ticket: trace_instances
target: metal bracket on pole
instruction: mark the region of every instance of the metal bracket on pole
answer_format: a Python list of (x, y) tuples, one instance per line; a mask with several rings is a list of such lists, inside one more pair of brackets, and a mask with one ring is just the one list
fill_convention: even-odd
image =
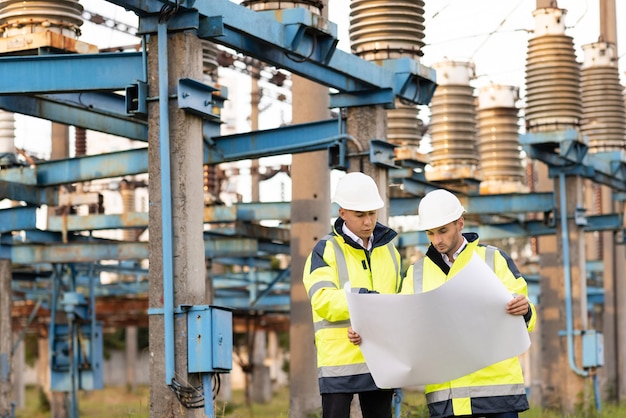
[(224, 102), (227, 97), (227, 91), (224, 87), (221, 90), (216, 88), (191, 79), (179, 79), (177, 94), (179, 108), (203, 118), (203, 119), (220, 120), (220, 109), (224, 107)]
[(285, 29), (285, 44), (289, 46), (294, 54), (301, 55), (303, 59), (313, 58), (315, 61), (328, 64), (336, 49), (338, 43), (337, 32), (337, 25), (303, 8), (287, 8), (278, 12), (272, 11), (271, 13), (275, 14), (275, 18), (283, 24)]
[(400, 168), (395, 163), (395, 155), (394, 151), (397, 146), (388, 142), (382, 140), (376, 139), (372, 139), (370, 142), (370, 162), (379, 166), (391, 168)]
[(349, 168), (349, 163), (347, 159), (347, 148), (345, 140), (338, 140), (334, 144), (330, 145), (328, 149), (328, 164), (330, 169), (335, 169), (345, 171)]
[(148, 88), (147, 83), (138, 80), (137, 82), (126, 87), (125, 101), (126, 109), (126, 113), (132, 115), (147, 116), (147, 94)]

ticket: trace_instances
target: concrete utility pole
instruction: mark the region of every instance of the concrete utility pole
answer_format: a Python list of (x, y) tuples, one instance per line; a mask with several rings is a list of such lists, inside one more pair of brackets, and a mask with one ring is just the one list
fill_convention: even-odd
[[(70, 157), (69, 134), (69, 126), (58, 123), (51, 123), (51, 151), (50, 160), (57, 160), (66, 159)], [(55, 391), (48, 390), (52, 418), (66, 418), (70, 416), (70, 392)], [(44, 361), (46, 365), (46, 375), (42, 379), (46, 384), (48, 389), (51, 385), (50, 357), (46, 356)], [(48, 215), (54, 215), (59, 208), (52, 208), (48, 207)], [(46, 347), (50, 345), (47, 338), (45, 340)], [(55, 277), (54, 280), (62, 280), (62, 277)], [(63, 206), (62, 210), (66, 211), (70, 209)], [(40, 351), (40, 356), (44, 353)], [(45, 337), (48, 337), (48, 332)], [(48, 348), (46, 353), (50, 350)]]
[[(617, 244), (618, 235), (616, 231), (605, 231), (600, 233), (600, 238), (602, 253), (604, 300), (603, 325), (605, 364), (599, 371), (602, 394), (606, 396), (609, 401), (618, 402), (626, 400), (626, 283), (620, 279), (626, 269), (626, 244)], [(614, 45), (618, 51), (617, 36), (616, 5), (615, 0), (599, 0), (600, 8), (600, 37), (606, 42)], [(600, 189), (600, 206), (602, 213), (624, 213), (624, 203), (613, 202), (612, 189), (603, 185)]]
[[(539, 238), (540, 270), (541, 307), (539, 317), (541, 324), (541, 341), (543, 346), (542, 371), (542, 406), (559, 410), (564, 414), (572, 414), (580, 401), (579, 396), (588, 392), (589, 388), (584, 385), (585, 379), (579, 375), (582, 357), (580, 336), (570, 335), (561, 336), (561, 332), (567, 329), (567, 318), (571, 319), (571, 331), (583, 329), (582, 315), (587, 313), (581, 310), (581, 297), (586, 296), (586, 285), (580, 269), (580, 259), (584, 257), (584, 252), (577, 243), (584, 238), (584, 232), (575, 222), (575, 208), (582, 206), (580, 189), (583, 181), (578, 177), (566, 176), (565, 183), (566, 232), (561, 223), (561, 194), (559, 178), (555, 177), (552, 188), (555, 194), (556, 207), (556, 235)], [(563, 235), (569, 244), (565, 246), (562, 241)], [(570, 312), (566, 310), (568, 303), (572, 306)], [(567, 285), (570, 289), (569, 295), (565, 290)]]
[[(174, 288), (172, 297), (174, 308), (182, 304), (197, 305), (204, 303), (205, 287), (205, 265), (203, 232), (203, 152), (201, 119), (178, 108), (176, 100), (159, 96), (159, 59), (158, 35), (154, 34), (150, 37), (148, 60), (148, 79), (149, 97), (157, 97), (161, 100), (169, 100), (169, 115), (160, 114), (159, 101), (152, 101), (148, 103), (149, 177), (149, 225), (150, 235), (149, 308), (164, 308), (164, 301), (164, 266), (173, 262), (173, 278)], [(203, 409), (187, 409), (178, 400), (166, 383), (164, 315), (149, 315), (151, 364), (150, 371), (151, 388), (150, 417), (203, 417)], [(195, 34), (179, 32), (168, 34), (168, 97), (176, 93), (179, 78), (202, 79), (202, 66), (201, 41)], [(188, 375), (187, 354), (186, 319), (183, 315), (178, 315), (174, 324), (175, 379), (178, 384), (188, 387), (201, 384), (196, 377)], [(161, 187), (160, 117), (169, 117), (169, 131), (171, 182), (171, 196), (163, 195)], [(173, 259), (163, 259), (163, 239), (164, 233), (161, 221), (162, 213), (162, 199), (171, 199), (172, 209), (171, 225), (173, 240)]]
[(11, 408), (13, 390), (12, 383), (12, 372), (11, 368), (12, 360), (11, 356), (12, 342), (12, 330), (11, 321), (12, 297), (11, 282), (12, 278), (11, 259), (0, 259), (0, 337), (0, 371), (0, 418), (7, 418), (12, 416), (12, 406)]
[[(291, 261), (290, 338), (290, 418), (301, 418), (321, 406), (317, 376), (316, 354), (310, 302), (302, 282), (303, 268), (307, 257), (317, 241), (330, 231), (331, 206), (330, 185), (330, 170), (328, 166), (328, 153), (323, 151), (293, 155), (291, 167), (292, 191), (291, 214), (291, 239), (290, 243)], [(328, 89), (300, 77), (292, 75), (293, 124), (329, 119), (329, 102)]]
[[(324, 151), (292, 155), (291, 173), (292, 185), (290, 250), (291, 260), (290, 322), (290, 418), (301, 418), (321, 407), (317, 378), (317, 364), (310, 302), (302, 281), (303, 270), (306, 258), (317, 241), (330, 231), (331, 208), (330, 183), (330, 170), (328, 166), (328, 154)], [(292, 75), (292, 120), (293, 124), (325, 120), (330, 117), (328, 88), (319, 85), (299, 76)], [(324, 0), (321, 9), (323, 17), (327, 18), (328, 1)]]
[(388, 218), (389, 210), (389, 195), (388, 186), (389, 182), (387, 169), (381, 168), (372, 164), (369, 159), (370, 140), (375, 139), (386, 140), (387, 136), (387, 111), (381, 106), (363, 106), (348, 108), (347, 125), (347, 133), (357, 140), (360, 145), (361, 149), (359, 153), (364, 155), (350, 158), (350, 167), (348, 171), (361, 171), (371, 176), (375, 181), (378, 186), (382, 198), (386, 206), (378, 211), (378, 221), (382, 223), (386, 223)]

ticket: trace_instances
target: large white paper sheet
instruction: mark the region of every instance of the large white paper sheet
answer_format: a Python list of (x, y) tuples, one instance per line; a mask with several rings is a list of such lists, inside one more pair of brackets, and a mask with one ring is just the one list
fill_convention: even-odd
[(360, 347), (375, 382), (380, 388), (397, 388), (449, 381), (508, 358), (522, 354), (531, 345), (525, 322), (521, 316), (514, 316), (506, 313), (505, 308), (512, 295), (480, 257), (475, 254), (466, 267), (442, 286), (425, 293), (409, 295), (360, 294), (347, 292), (352, 328), (363, 337)]

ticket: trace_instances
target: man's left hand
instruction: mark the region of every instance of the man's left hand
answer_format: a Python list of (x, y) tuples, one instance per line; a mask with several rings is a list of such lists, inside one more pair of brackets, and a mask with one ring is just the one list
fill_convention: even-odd
[(361, 339), (360, 335), (353, 330), (352, 327), (349, 327), (348, 332), (348, 337), (351, 342), (355, 345), (360, 345), (361, 341)]

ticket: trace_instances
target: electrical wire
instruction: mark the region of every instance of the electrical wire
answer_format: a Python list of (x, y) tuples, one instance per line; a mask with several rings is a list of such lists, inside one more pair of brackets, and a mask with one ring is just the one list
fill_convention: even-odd
[[(202, 383), (197, 386), (185, 386), (173, 379), (169, 389), (174, 393), (181, 404), (188, 409), (194, 409), (203, 408), (205, 405), (204, 388)], [(219, 373), (213, 373), (212, 380), (213, 381), (212, 388), (212, 401), (215, 400), (221, 388), (221, 379)]]
[(510, 18), (519, 7), (523, 4), (525, 0), (519, 0), (518, 2), (509, 13), (498, 25), (493, 31), (489, 32), (483, 41), (478, 46), (470, 56), (471, 59), (473, 60), (475, 56), (482, 47), (490, 40), (492, 36), (496, 34)]

